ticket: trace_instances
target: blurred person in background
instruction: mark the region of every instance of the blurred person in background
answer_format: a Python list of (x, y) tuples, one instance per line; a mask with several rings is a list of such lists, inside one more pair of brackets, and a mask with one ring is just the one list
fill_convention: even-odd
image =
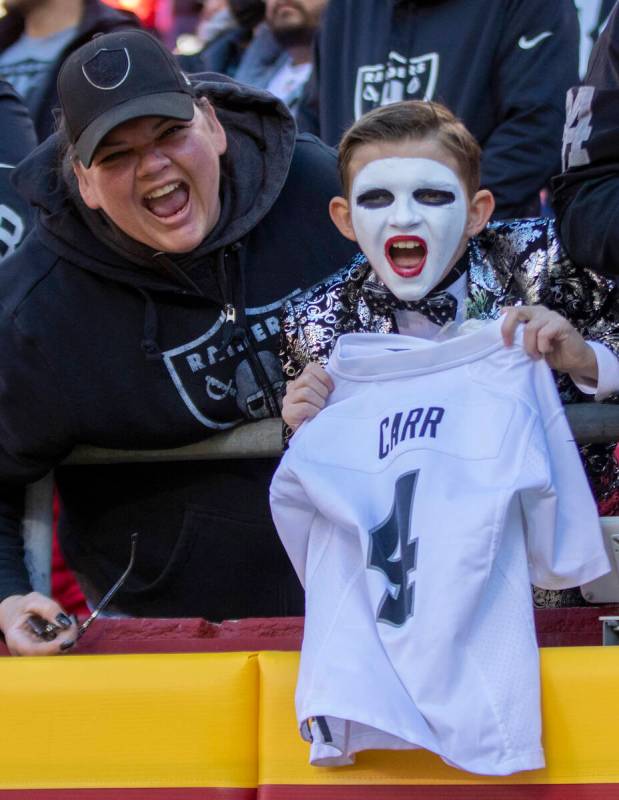
[(229, 7), (227, 0), (204, 0), (199, 16), (196, 30), (196, 34), (199, 40), (205, 45), (212, 41), (223, 32), (235, 26), (236, 24)]
[(312, 44), (327, 0), (265, 0), (265, 22), (243, 54), (236, 73), (237, 80), (268, 91), (285, 102), (294, 115), (304, 88), (312, 72), (313, 58)]
[(580, 27), (580, 47), (579, 74), (582, 80), (586, 73), (589, 58), (592, 48), (606, 24), (616, 0), (574, 0), (578, 12)]
[[(177, 58), (184, 71), (196, 73), (206, 71), (219, 73), (235, 77), (240, 61), (264, 18), (264, 0), (227, 0), (227, 8), (219, 11), (219, 23), (220, 31), (216, 34), (214, 27), (209, 30), (209, 38), (196, 53), (180, 53)], [(215, 16), (209, 22), (215, 25)]]
[(553, 200), (563, 242), (571, 258), (578, 264), (589, 266), (599, 272), (615, 279), (619, 276), (619, 6), (615, 5), (607, 25), (593, 49), (583, 85), (571, 88), (567, 95), (567, 116), (563, 137), (563, 173), (553, 180)]
[(11, 184), (10, 177), (14, 168), (37, 144), (37, 139), (33, 124), (27, 109), (11, 85), (0, 79), (0, 118), (3, 122), (0, 126), (0, 261), (13, 253), (27, 232), (32, 218), (31, 210), (28, 205)]
[(58, 106), (56, 82), (61, 63), (67, 55), (87, 41), (95, 34), (140, 25), (137, 17), (130, 12), (113, 9), (100, 0), (4, 0), (7, 13), (0, 21), (0, 78), (12, 84), (26, 104), (34, 123), (37, 135), (41, 142), (54, 130), (53, 110)]
[(198, 0), (195, 4), (197, 17), (195, 23), (195, 29), (191, 32), (181, 33), (176, 40), (174, 48), (175, 53), (186, 55), (192, 55), (198, 52), (225, 32), (237, 27), (237, 23), (230, 10), (227, 0)]
[(335, 145), (347, 127), (369, 109), (408, 99), (436, 99), (448, 106), (468, 127), (482, 147), (482, 187), (492, 190), (496, 201), (495, 218), (526, 217), (539, 213), (539, 191), (559, 169), (560, 142), (565, 113), (563, 99), (568, 88), (578, 82), (579, 27), (576, 10), (571, 0), (329, 0), (317, 39), (315, 67), (296, 116), (300, 129), (314, 132), (329, 144)]

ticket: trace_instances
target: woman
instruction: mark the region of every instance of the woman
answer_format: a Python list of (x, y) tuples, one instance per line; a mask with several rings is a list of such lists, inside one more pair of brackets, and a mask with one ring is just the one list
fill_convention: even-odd
[[(39, 148), (20, 170), (19, 184), (39, 210), (35, 233), (0, 274), (2, 379), (0, 418), (3, 434), (0, 461), (0, 625), (12, 654), (55, 654), (75, 640), (76, 628), (70, 623), (49, 643), (33, 634), (27, 620), (33, 612), (53, 623), (63, 609), (31, 590), (23, 562), (19, 526), (24, 486), (59, 464), (76, 443), (138, 450), (185, 445), (245, 420), (278, 415), (282, 376), (277, 357), (278, 335), (277, 309), (284, 298), (314, 282), (351, 256), (351, 246), (331, 227), (326, 211), (329, 198), (338, 191), (335, 156), (311, 136), (298, 139), (288, 111), (270, 96), (227, 81), (190, 83), (161, 44), (145, 32), (132, 30), (96, 38), (67, 58), (58, 81), (64, 121), (60, 132)], [(63, 503), (61, 540), (68, 562), (79, 575), (91, 602), (96, 602), (125, 569), (133, 530), (140, 534), (135, 566), (127, 584), (115, 598), (115, 610), (141, 616), (203, 616), (211, 619), (301, 613), (302, 593), (272, 527), (267, 498), (274, 463), (269, 459), (220, 463), (204, 462), (59, 469), (55, 475)]]

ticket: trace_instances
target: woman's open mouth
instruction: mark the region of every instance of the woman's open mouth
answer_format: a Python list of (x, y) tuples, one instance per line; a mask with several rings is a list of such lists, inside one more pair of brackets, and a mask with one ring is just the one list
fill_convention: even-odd
[(427, 246), (425, 242), (422, 238), (415, 236), (398, 236), (389, 238), (385, 245), (385, 255), (391, 267), (395, 273), (403, 277), (415, 277), (421, 273), (425, 265), (427, 253)]
[(189, 187), (184, 181), (175, 181), (164, 185), (150, 192), (143, 197), (143, 205), (154, 215), (160, 219), (165, 220), (171, 220), (186, 208), (189, 200)]

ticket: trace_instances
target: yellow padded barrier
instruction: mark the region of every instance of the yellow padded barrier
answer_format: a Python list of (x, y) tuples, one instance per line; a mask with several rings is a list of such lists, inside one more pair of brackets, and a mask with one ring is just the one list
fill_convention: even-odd
[(541, 652), (542, 675), (544, 742), (547, 765), (543, 770), (525, 772), (505, 778), (492, 778), (472, 775), (447, 766), (436, 756), (425, 751), (385, 751), (360, 753), (354, 767), (316, 768), (308, 765), (308, 746), (299, 737), (294, 709), (294, 695), (299, 653), (265, 652), (260, 655), (259, 785), (310, 785), (381, 784), (385, 785), (574, 784), (619, 784), (619, 758), (617, 754), (619, 723), (619, 647), (544, 648)]
[(308, 749), (298, 736), (293, 699), (299, 653), (279, 652), (101, 656), (74, 656), (62, 658), (0, 658), (0, 790), (19, 789), (218, 787), (225, 789), (250, 789), (257, 786), (425, 785), (430, 786), (497, 784), (603, 784), (619, 786), (619, 760), (615, 752), (619, 719), (619, 648), (559, 648), (542, 650), (544, 738), (548, 766), (543, 770), (498, 779), (476, 776), (447, 767), (438, 757), (423, 751), (360, 753), (355, 766), (335, 769), (312, 768), (307, 761)]
[(139, 787), (256, 787), (257, 771), (258, 664), (255, 655), (246, 653), (89, 656), (0, 659), (0, 789)]

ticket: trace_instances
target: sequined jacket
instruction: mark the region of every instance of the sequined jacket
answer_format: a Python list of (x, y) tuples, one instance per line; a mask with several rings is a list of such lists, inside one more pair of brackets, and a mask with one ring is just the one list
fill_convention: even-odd
[[(490, 319), (498, 317), (503, 306), (519, 304), (540, 304), (559, 312), (588, 340), (603, 343), (619, 356), (619, 291), (613, 282), (587, 269), (576, 267), (565, 253), (551, 219), (534, 219), (490, 224), (480, 235), (471, 239), (468, 244), (467, 293), (465, 304), (465, 318)], [(287, 381), (296, 378), (310, 360), (325, 365), (337, 339), (342, 333), (362, 332), (389, 333), (398, 331), (392, 314), (374, 313), (368, 299), (369, 284), (375, 282), (375, 275), (361, 252), (347, 266), (305, 292), (288, 301), (282, 309), (282, 361)], [(619, 515), (619, 468), (614, 457), (614, 445), (589, 445), (581, 448), (584, 464), (602, 515)], [(579, 605), (584, 602), (578, 590), (563, 592), (535, 589), (535, 600), (538, 605)], [(592, 397), (581, 392), (566, 374), (555, 374), (562, 402), (573, 403), (590, 401)], [(614, 395), (605, 402), (619, 402), (619, 395)]]

